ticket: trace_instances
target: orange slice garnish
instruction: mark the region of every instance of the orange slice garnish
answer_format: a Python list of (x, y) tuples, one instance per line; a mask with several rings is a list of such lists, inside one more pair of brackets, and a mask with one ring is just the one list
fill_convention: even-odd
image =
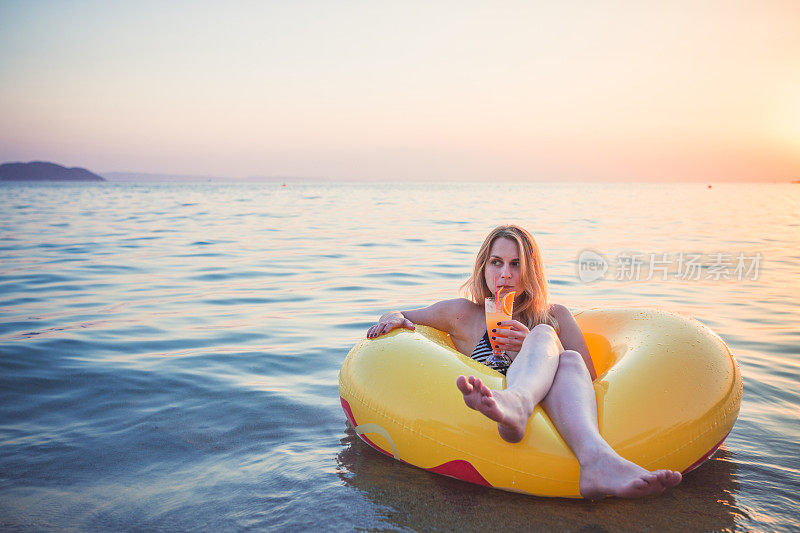
[(516, 294), (514, 290), (506, 295), (502, 299), (501, 308), (504, 314), (509, 315), (507, 316), (512, 316), (513, 306), (515, 294)]

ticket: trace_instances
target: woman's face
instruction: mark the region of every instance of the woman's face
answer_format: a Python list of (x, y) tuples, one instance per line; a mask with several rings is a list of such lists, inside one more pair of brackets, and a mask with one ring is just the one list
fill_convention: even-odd
[(520, 291), (521, 271), (518, 245), (515, 241), (501, 237), (495, 240), (490, 247), (490, 251), (485, 270), (485, 281), (490, 291), (494, 292), (496, 278), (497, 287), (500, 292), (506, 293), (512, 291)]

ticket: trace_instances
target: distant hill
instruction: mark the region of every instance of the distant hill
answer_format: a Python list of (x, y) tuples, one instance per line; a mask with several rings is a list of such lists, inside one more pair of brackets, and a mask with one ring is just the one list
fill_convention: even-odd
[(0, 164), (0, 181), (106, 181), (104, 178), (83, 168), (76, 167), (68, 168), (54, 163), (37, 161), (37, 162), (22, 163), (20, 162)]

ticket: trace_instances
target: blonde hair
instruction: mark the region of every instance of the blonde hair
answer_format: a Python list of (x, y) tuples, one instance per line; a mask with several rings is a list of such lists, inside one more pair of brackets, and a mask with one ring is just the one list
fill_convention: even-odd
[(515, 225), (502, 225), (493, 229), (486, 238), (478, 251), (473, 271), (469, 279), (460, 288), (469, 300), (479, 304), (492, 295), (491, 289), (487, 285), (485, 279), (485, 271), (492, 245), (499, 238), (505, 238), (515, 242), (518, 246), (520, 263), (520, 284), (514, 305), (514, 317), (531, 329), (538, 324), (548, 324), (557, 329), (559, 324), (549, 312), (548, 293), (548, 286), (540, 251), (533, 236), (523, 228)]

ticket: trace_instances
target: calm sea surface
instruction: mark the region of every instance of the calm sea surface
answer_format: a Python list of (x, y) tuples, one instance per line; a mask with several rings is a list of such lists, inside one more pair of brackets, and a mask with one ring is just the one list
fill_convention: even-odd
[[(800, 185), (525, 184), (187, 184), (1, 184), (0, 188), (0, 530), (285, 530), (560, 529), (578, 531), (655, 530), (790, 530), (800, 527), (800, 422)], [(383, 311), (421, 306), (457, 295), (484, 235), (496, 224), (519, 222), (536, 235), (547, 264), (552, 299), (575, 310), (616, 305), (658, 307), (694, 316), (720, 334), (736, 354), (745, 379), (741, 416), (724, 446), (678, 488), (645, 502), (611, 500), (598, 503), (530, 497), (466, 484), (393, 461), (367, 447), (347, 428), (338, 397), (337, 373), (348, 350)], [(592, 282), (581, 281), (578, 258), (587, 249), (607, 262), (605, 276)]]

